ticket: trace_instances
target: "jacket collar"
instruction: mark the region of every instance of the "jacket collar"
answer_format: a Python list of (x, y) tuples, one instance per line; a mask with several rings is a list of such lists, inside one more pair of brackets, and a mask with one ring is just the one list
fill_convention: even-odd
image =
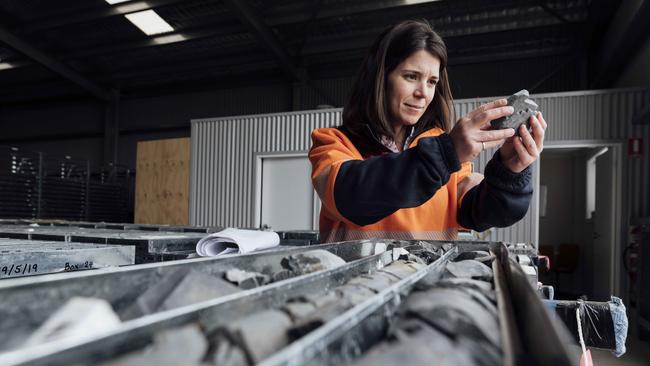
[[(394, 152), (383, 144), (378, 134), (374, 131), (370, 125), (366, 123), (355, 132), (344, 126), (340, 126), (339, 129), (344, 132), (363, 156), (378, 155), (384, 153), (390, 153)], [(410, 135), (409, 144), (416, 139), (417, 136)], [(413, 130), (409, 131), (412, 135)]]

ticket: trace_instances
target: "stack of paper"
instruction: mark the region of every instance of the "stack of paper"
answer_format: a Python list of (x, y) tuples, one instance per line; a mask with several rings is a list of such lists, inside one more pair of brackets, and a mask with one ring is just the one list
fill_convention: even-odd
[(199, 256), (215, 256), (229, 254), (241, 254), (271, 248), (279, 245), (280, 239), (277, 233), (268, 231), (247, 230), (232, 228), (227, 229), (209, 235), (200, 240), (197, 244), (196, 251)]

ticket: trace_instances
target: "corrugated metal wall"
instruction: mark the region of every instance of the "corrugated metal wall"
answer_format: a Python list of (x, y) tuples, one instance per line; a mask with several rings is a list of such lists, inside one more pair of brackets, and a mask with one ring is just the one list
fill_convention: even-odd
[(190, 223), (196, 225), (214, 225), (248, 227), (253, 225), (254, 169), (254, 153), (267, 153), (287, 151), (307, 151), (311, 145), (310, 134), (313, 129), (337, 125), (340, 121), (340, 109), (320, 110), (196, 120), (192, 120), (190, 198)]
[[(310, 146), (310, 132), (316, 128), (340, 125), (340, 109), (329, 109), (297, 112), (192, 120), (192, 156), (190, 198), (190, 223), (196, 225), (215, 225), (247, 227), (252, 225), (253, 185), (254, 173), (253, 154), (286, 151), (307, 151)], [(624, 198), (623, 211), (626, 216), (650, 216), (650, 203), (648, 189), (650, 178), (648, 143), (650, 139), (650, 126), (631, 126), (632, 118), (642, 107), (650, 102), (650, 90), (642, 89), (616, 90), (590, 91), (533, 95), (549, 124), (546, 140), (548, 144), (563, 142), (593, 141), (624, 142), (630, 137), (642, 137), (646, 145), (643, 158), (625, 161), (623, 169)], [(525, 218), (511, 228), (495, 230), (484, 234), (486, 240), (501, 240), (513, 242), (535, 241), (537, 234), (537, 198)], [(495, 98), (481, 98), (454, 101), (457, 116), (465, 114), (480, 104)], [(475, 171), (482, 171), (494, 150), (484, 152), (475, 163)], [(536, 175), (536, 185), (540, 181)]]

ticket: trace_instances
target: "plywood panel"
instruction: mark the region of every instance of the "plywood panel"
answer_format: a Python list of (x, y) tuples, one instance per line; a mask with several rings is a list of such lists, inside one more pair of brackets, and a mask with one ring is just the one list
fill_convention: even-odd
[(180, 138), (138, 142), (137, 150), (136, 190), (134, 223), (161, 224), (174, 224), (185, 225), (189, 223), (189, 176), (190, 154), (190, 138)]

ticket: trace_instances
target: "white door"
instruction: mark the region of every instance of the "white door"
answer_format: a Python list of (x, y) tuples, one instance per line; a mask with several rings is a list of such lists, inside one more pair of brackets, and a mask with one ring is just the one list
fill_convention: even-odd
[(592, 272), (594, 298), (589, 300), (600, 301), (608, 301), (613, 292), (612, 274), (613, 274), (615, 256), (615, 233), (614, 229), (615, 219), (615, 204), (614, 200), (615, 194), (616, 175), (614, 149), (609, 148), (607, 152), (597, 157), (596, 162), (596, 169), (595, 208), (593, 225), (594, 229), (593, 236), (594, 240), (593, 245), (593, 274)]
[(313, 230), (315, 208), (314, 204), (315, 198), (310, 178), (311, 170), (310, 162), (306, 156), (277, 156), (267, 156), (262, 158), (261, 165), (261, 206), (259, 211), (261, 215), (259, 222), (261, 226), (269, 226), (273, 231), (284, 230)]

